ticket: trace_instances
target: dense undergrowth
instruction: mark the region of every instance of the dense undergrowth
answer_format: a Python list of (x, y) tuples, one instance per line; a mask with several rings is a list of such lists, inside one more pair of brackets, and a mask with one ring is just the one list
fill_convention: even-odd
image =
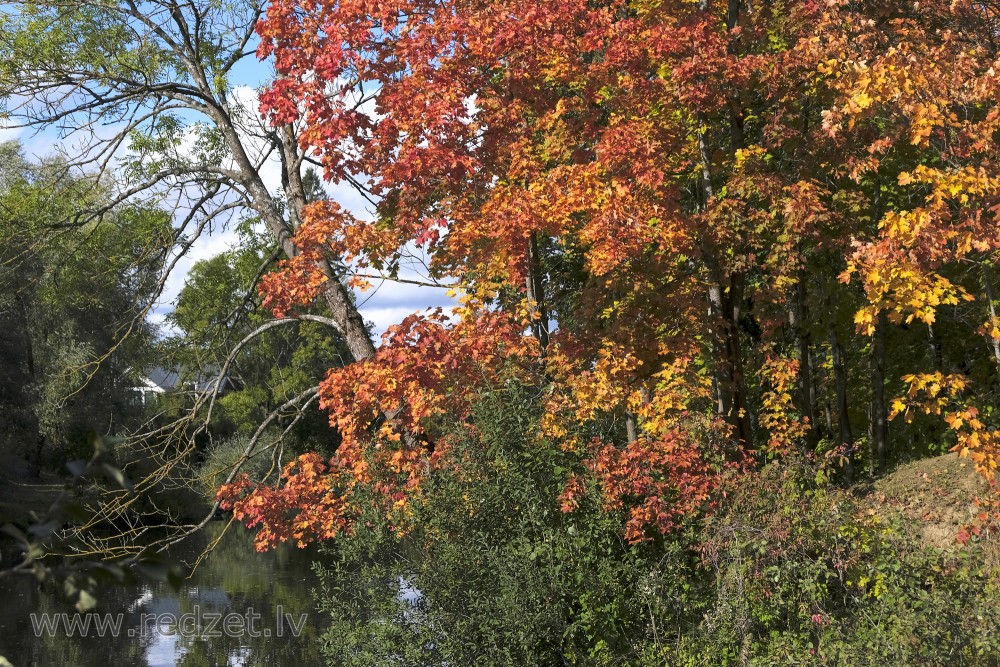
[(360, 517), (353, 533), (325, 546), (327, 564), (318, 567), (325, 583), (319, 599), (333, 621), (325, 636), (327, 658), (334, 665), (408, 664), (412, 665), (992, 665), (1000, 658), (1000, 611), (994, 603), (998, 582), (988, 534), (965, 544), (931, 545), (914, 529), (913, 519), (865, 482), (845, 489), (830, 480), (830, 467), (795, 457), (771, 464), (733, 484), (723, 504), (672, 533), (632, 545), (622, 539), (620, 515), (603, 510), (601, 497), (589, 495), (572, 514), (560, 512), (552, 501), (560, 490), (563, 460), (525, 434), (523, 405), (493, 401), (477, 407), (473, 430), (448, 453), (463, 463), (437, 471), (418, 499), (392, 522), (376, 509)]

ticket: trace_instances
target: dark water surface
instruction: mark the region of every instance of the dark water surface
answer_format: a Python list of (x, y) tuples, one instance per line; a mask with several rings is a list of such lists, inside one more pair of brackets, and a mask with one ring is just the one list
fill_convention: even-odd
[[(164, 582), (102, 588), (85, 637), (79, 624), (88, 622), (87, 614), (79, 615), (57, 588), (39, 586), (32, 577), (0, 578), (0, 654), (17, 667), (197, 667), (236, 666), (287, 667), (322, 665), (318, 637), (324, 621), (314, 610), (311, 592), (318, 582), (310, 566), (316, 554), (287, 546), (261, 555), (253, 550), (251, 533), (234, 524), (191, 577), (176, 590)], [(209, 525), (204, 534), (174, 547), (170, 558), (192, 563), (207, 543), (221, 533), (226, 524), (219, 522)], [(212, 622), (216, 623), (211, 636), (204, 636)], [(98, 636), (98, 624), (104, 624), (104, 637)], [(75, 628), (67, 629), (67, 622), (77, 622)]]

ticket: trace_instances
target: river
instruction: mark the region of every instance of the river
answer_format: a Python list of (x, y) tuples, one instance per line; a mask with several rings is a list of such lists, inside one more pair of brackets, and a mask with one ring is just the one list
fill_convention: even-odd
[[(91, 613), (78, 615), (57, 587), (41, 587), (29, 576), (0, 579), (0, 653), (16, 667), (292, 667), (322, 665), (319, 636), (323, 628), (322, 618), (315, 612), (311, 592), (319, 583), (310, 566), (316, 553), (287, 546), (262, 554), (253, 550), (251, 533), (235, 524), (228, 529), (217, 546), (178, 590), (165, 583), (142, 583), (99, 590), (99, 606)], [(214, 521), (202, 534), (173, 547), (170, 558), (191, 564), (210, 540), (218, 537), (226, 524)]]

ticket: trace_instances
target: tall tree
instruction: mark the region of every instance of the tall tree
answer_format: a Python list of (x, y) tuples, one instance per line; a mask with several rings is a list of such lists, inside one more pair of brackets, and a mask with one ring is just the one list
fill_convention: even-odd
[(162, 264), (170, 245), (168, 216), (155, 208), (133, 204), (108, 211), (99, 225), (95, 222), (51, 232), (77, 210), (100, 204), (101, 185), (67, 176), (61, 159), (28, 163), (15, 143), (0, 145), (0, 314), (5, 332), (1, 361), (5, 451), (24, 456), (37, 476), (45, 453), (62, 454), (51, 462), (60, 469), (66, 460), (88, 454), (92, 435), (110, 435), (132, 426), (129, 417), (138, 372), (150, 357), (153, 330), (141, 317), (154, 298)]
[[(5, 125), (43, 132), (42, 137), (59, 136), (65, 174), (93, 174), (108, 187), (107, 196), (52, 222), (53, 229), (102, 225), (107, 212), (135, 200), (154, 203), (171, 213), (173, 247), (161, 272), (158, 290), (162, 290), (180, 262), (204, 233), (256, 217), (267, 231), (271, 250), (290, 258), (301, 252), (290, 239), (300, 223), (300, 210), (317, 192), (305, 169), (315, 159), (300, 148), (297, 125), (265, 126), (253, 110), (246, 89), (238, 89), (233, 82), (255, 53), (255, 28), (264, 4), (249, 0), (232, 3), (155, 1), (147, 3), (75, 1), (57, 6), (36, 2), (19, 2), (0, 8), (0, 102)], [(342, 259), (333, 253), (312, 256), (325, 313), (315, 321), (334, 329), (353, 359), (372, 358), (375, 348), (349, 288), (344, 284)], [(193, 454), (215, 400), (204, 396), (179, 422), (139, 434), (139, 446), (163, 459), (158, 472), (135, 481), (138, 493), (156, 484), (167, 470)], [(269, 192), (261, 174), (270, 159), (280, 161), (281, 193)], [(130, 510), (133, 501), (123, 496), (107, 501), (107, 516)], [(150, 310), (137, 311), (134, 325), (140, 326)], [(183, 442), (167, 448), (160, 446), (162, 437)], [(358, 181), (347, 179), (365, 197), (371, 196)], [(124, 337), (132, 328), (118, 331)]]
[[(329, 201), (306, 207), (294, 240), (301, 252), (263, 282), (268, 304), (283, 315), (321, 295), (325, 277), (315, 260), (333, 253), (361, 269), (393, 265), (411, 243), (427, 248), (432, 274), (457, 278), (467, 297), (455, 324), (433, 314), (407, 319), (370, 360), (330, 374), (319, 391), (345, 439), (338, 456), (319, 467), (313, 459), (288, 469), (285, 495), (271, 495), (274, 508), (296, 507), (298, 490), (326, 493), (320, 535), (330, 535), (350, 513), (350, 489), (383, 472), (393, 481), (379, 484), (389, 497), (405, 500), (437, 458), (432, 418), (445, 414), (461, 419), (478, 383), (500, 383), (509, 368), (489, 365), (502, 357), (546, 388), (540, 435), (581, 456), (581, 477), (604, 488), (610, 505), (630, 507), (629, 537), (641, 540), (649, 529), (667, 530), (709, 496), (718, 483), (717, 458), (741, 462), (746, 449), (790, 450), (815, 425), (811, 371), (822, 368), (821, 401), (832, 407), (823, 450), (842, 447), (847, 478), (857, 451), (858, 409), (877, 388), (856, 372), (860, 352), (883, 314), (912, 350), (920, 349), (920, 323), (977, 331), (982, 322), (946, 309), (974, 298), (964, 266), (992, 259), (999, 252), (995, 163), (996, 15), (975, 2), (790, 3), (482, 0), (311, 3), (277, 0), (260, 23), (261, 54), (273, 58), (279, 75), (260, 101), (273, 125), (301, 124), (300, 145), (315, 153), (331, 180), (362, 174), (379, 200), (377, 221), (360, 220)], [(960, 451), (971, 453), (987, 472), (994, 466), (995, 431), (960, 394), (972, 380), (948, 369), (954, 354), (938, 335), (935, 351), (897, 359), (890, 385), (909, 394), (892, 412), (945, 410)], [(286, 539), (288, 526), (237, 485), (225, 497), (249, 520), (269, 526), (268, 539)], [(555, 331), (537, 326), (547, 298), (559, 294)], [(794, 310), (796, 322), (789, 322), (789, 293), (826, 307)], [(432, 443), (401, 441), (384, 418)], [(788, 381), (798, 373), (803, 397), (796, 415)], [(558, 284), (565, 276), (543, 267), (578, 266), (572, 284)], [(373, 99), (375, 114), (359, 108), (358, 99)], [(773, 421), (774, 405), (787, 406), (783, 419)], [(801, 285), (815, 276), (815, 299)]]
[[(290, 239), (308, 196), (302, 168), (309, 158), (299, 149), (295, 126), (265, 128), (233, 91), (234, 70), (254, 53), (254, 28), (264, 6), (258, 2), (217, 3), (160, 1), (103, 3), (84, 0), (58, 6), (22, 1), (7, 6), (0, 17), (0, 90), (8, 125), (59, 131), (71, 147), (66, 170), (88, 168), (113, 175), (118, 187), (111, 200), (74, 216), (73, 223), (87, 222), (122, 201), (138, 196), (156, 196), (175, 211), (178, 256), (183, 255), (201, 233), (247, 211), (261, 218), (275, 245), (290, 258), (299, 252)], [(341, 283), (337, 257), (315, 258), (317, 271), (325, 277), (321, 292), (338, 330), (356, 359), (370, 358), (375, 349), (347, 288)], [(285, 208), (268, 190), (259, 172), (273, 155), (281, 159)]]

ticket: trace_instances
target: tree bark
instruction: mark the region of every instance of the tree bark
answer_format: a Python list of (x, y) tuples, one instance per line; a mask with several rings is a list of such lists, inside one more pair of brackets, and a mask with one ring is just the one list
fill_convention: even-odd
[(933, 362), (935, 370), (944, 373), (944, 367), (943, 348), (938, 338), (934, 335), (933, 326), (929, 324), (927, 325), (928, 337), (928, 343), (929, 349)]
[[(211, 113), (230, 149), (253, 208), (259, 215), (288, 258), (294, 257), (298, 252), (292, 240), (292, 226), (288, 224), (249, 158), (237, 131), (227, 113), (223, 109), (215, 108)], [(374, 358), (375, 347), (352, 297), (329, 262), (325, 261), (316, 265), (328, 277), (328, 284), (322, 295), (341, 333), (354, 361)], [(302, 210), (306, 202), (301, 179), (300, 166), (301, 160), (297, 153), (297, 147), (290, 126), (282, 128), (281, 149), (284, 175), (283, 179), (288, 188), (287, 195), (290, 206), (290, 216), (293, 221), (301, 220)]]
[(626, 415), (626, 426), (627, 442), (631, 444), (636, 442), (638, 438), (638, 429), (637, 420), (635, 414), (627, 410)]
[[(992, 321), (996, 321), (997, 315), (994, 294), (990, 280), (986, 273), (985, 267), (982, 274), (982, 281), (986, 297), (988, 308), (988, 314)], [(989, 343), (994, 359), (997, 368), (998, 378), (1000, 378), (1000, 340), (992, 337), (988, 332)]]
[[(748, 442), (749, 433), (743, 401), (742, 379), (737, 358), (739, 351), (738, 331), (732, 299), (731, 281), (725, 278), (717, 253), (707, 234), (702, 242), (702, 255), (709, 273), (708, 297), (710, 330), (715, 356), (714, 384), (716, 393), (717, 411), (732, 427), (739, 440)], [(698, 142), (701, 168), (700, 175), (701, 207), (703, 212), (707, 211), (709, 203), (714, 196), (711, 155), (706, 135), (702, 131), (698, 136)], [(708, 124), (704, 114), (699, 114), (701, 124)]]
[[(849, 447), (853, 446), (854, 439), (849, 416), (848, 393), (848, 381), (844, 353), (835, 326), (831, 320), (829, 327), (829, 334), (835, 379), (839, 431), (841, 443)], [(849, 455), (843, 467), (843, 475), (846, 483), (850, 483), (853, 479), (853, 465)]]
[(536, 233), (532, 232), (529, 236), (527, 242), (527, 263), (526, 280), (527, 296), (529, 303), (529, 308), (532, 318), (532, 330), (540, 345), (543, 350), (548, 346), (549, 339), (548, 316), (545, 305), (544, 285), (541, 273), (540, 257)]
[(709, 268), (710, 282), (708, 289), (710, 327), (716, 359), (714, 380), (716, 388), (717, 411), (734, 429), (735, 434), (742, 442), (750, 442), (751, 432), (745, 400), (745, 386), (740, 357), (741, 345), (738, 326), (739, 308), (733, 296), (734, 286), (732, 280), (726, 281), (728, 289), (723, 287), (724, 279), (714, 253), (709, 248), (704, 257)]
[[(37, 391), (38, 383), (36, 362), (31, 332), (28, 322), (30, 317), (27, 305), (19, 293), (16, 298), (20, 307), (23, 325), (21, 329), (23, 336), (25, 356), (25, 360), (31, 387)], [(31, 420), (37, 433), (35, 447), (28, 455), (29, 468), (28, 472), (29, 476), (36, 479), (40, 477), (41, 471), (41, 460), (46, 441), (45, 435), (41, 431), (41, 424), (37, 413), (32, 412)], [(32, 400), (36, 403), (40, 400), (38, 396), (33, 396)]]
[[(743, 442), (750, 442), (751, 430), (745, 398), (745, 386), (740, 358), (741, 350), (739, 331), (740, 300), (735, 293), (737, 285), (731, 276), (726, 276), (717, 252), (706, 231), (702, 244), (702, 253), (709, 275), (708, 295), (710, 330), (716, 360), (714, 378), (717, 411), (732, 427), (737, 438)], [(699, 182), (702, 212), (706, 212), (714, 194), (711, 152), (707, 135), (703, 130), (697, 137), (700, 162)], [(734, 150), (740, 148), (743, 142), (743, 120), (736, 100), (730, 99), (729, 120), (730, 138)], [(727, 30), (731, 32), (738, 26), (742, 7), (742, 0), (727, 0)], [(702, 127), (709, 125), (707, 115), (700, 111), (697, 115)], [(700, 0), (699, 11), (708, 12), (710, 5), (709, 0)]]
[(872, 413), (872, 437), (875, 453), (876, 472), (881, 472), (885, 468), (888, 449), (888, 423), (885, 395), (886, 331), (888, 323), (885, 314), (883, 310), (879, 314), (874, 336), (872, 354), (873, 388)]
[(804, 444), (807, 450), (814, 451), (819, 440), (819, 425), (816, 418), (816, 394), (812, 376), (811, 349), (811, 335), (808, 324), (808, 311), (806, 300), (805, 275), (800, 272), (789, 310), (789, 321), (796, 343), (796, 356), (799, 362), (798, 385), (798, 407), (801, 415), (808, 421), (809, 427)]
[(41, 462), (43, 450), (47, 440), (43, 434), (38, 434), (36, 441), (36, 445), (31, 455), (31, 458), (29, 464), (29, 475), (31, 478), (38, 479), (41, 474)]

